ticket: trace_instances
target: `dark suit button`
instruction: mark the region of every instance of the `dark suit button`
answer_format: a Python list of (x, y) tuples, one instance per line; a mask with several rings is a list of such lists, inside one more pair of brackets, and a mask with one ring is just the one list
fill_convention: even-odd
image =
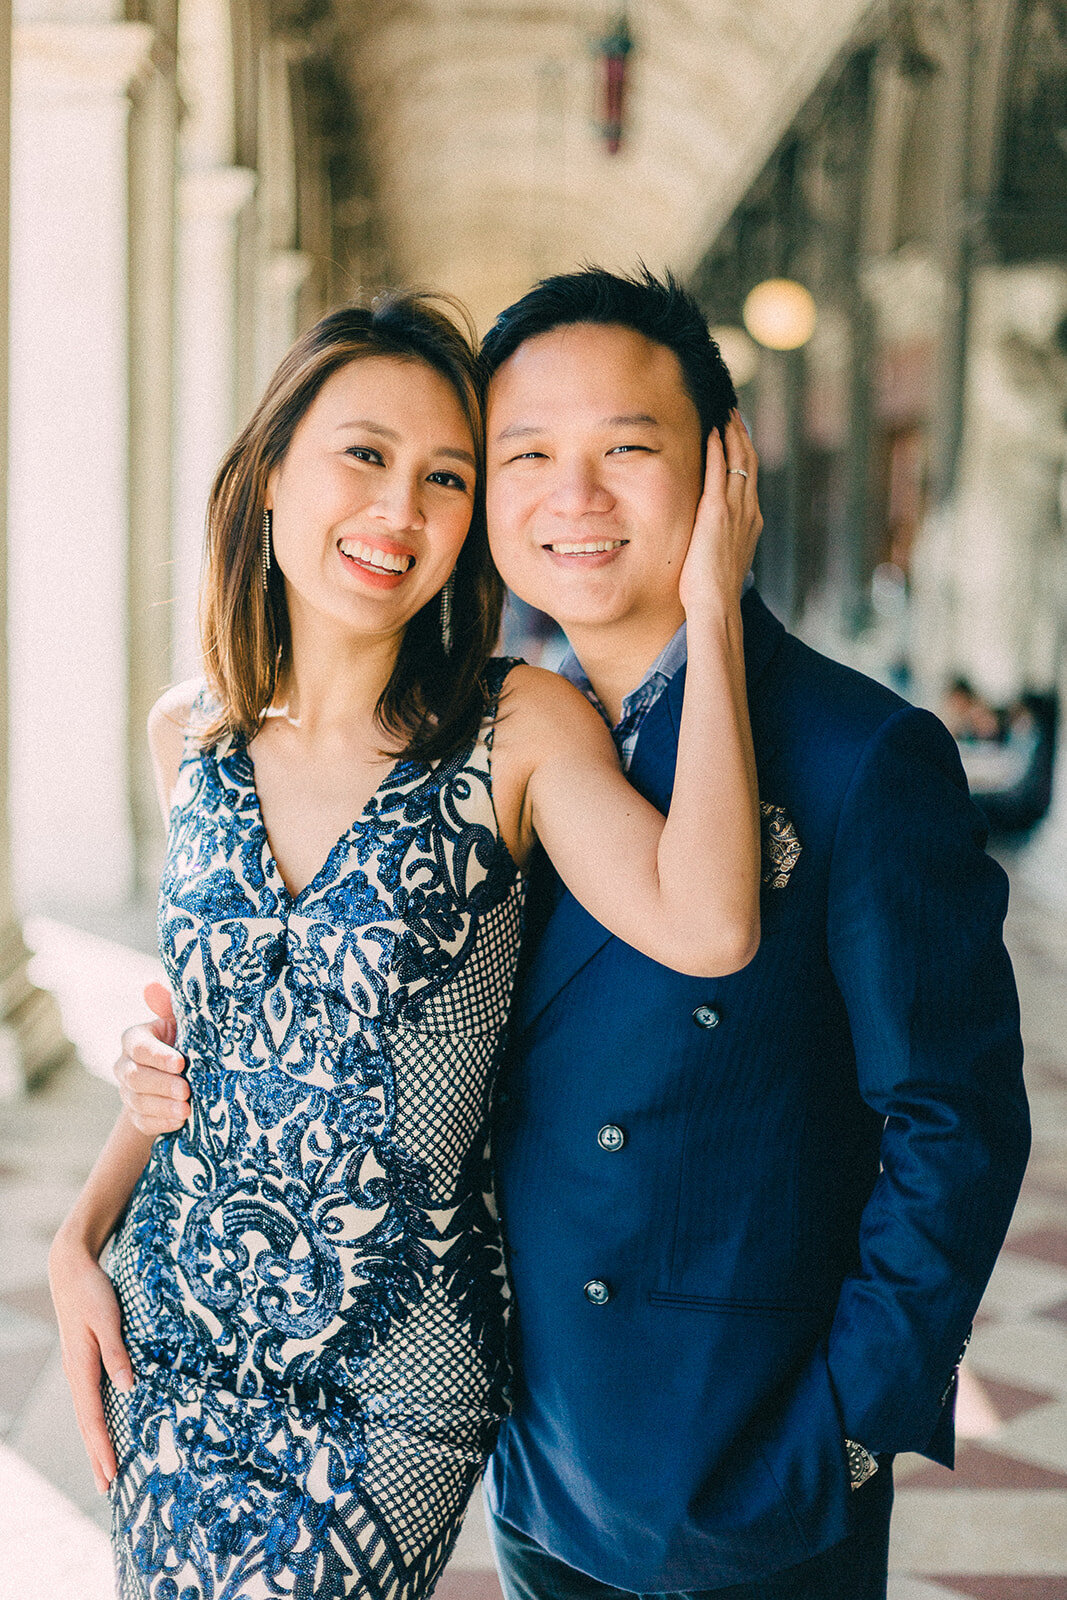
[(599, 1147), (608, 1152), (614, 1152), (620, 1150), (625, 1142), (625, 1136), (621, 1128), (612, 1124), (607, 1124), (600, 1129), (597, 1136)]
[(705, 1029), (711, 1029), (717, 1026), (721, 1019), (721, 1013), (717, 1008), (705, 1004), (697, 1007), (692, 1014), (694, 1023), (699, 1027)]
[(587, 1299), (591, 1304), (599, 1306), (606, 1304), (610, 1298), (611, 1292), (607, 1284), (600, 1280), (590, 1280), (584, 1287), (584, 1293)]

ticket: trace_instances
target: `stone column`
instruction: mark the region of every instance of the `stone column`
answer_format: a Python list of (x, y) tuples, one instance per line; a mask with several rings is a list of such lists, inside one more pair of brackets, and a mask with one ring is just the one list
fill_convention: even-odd
[[(71, 1048), (63, 1036), (54, 999), (31, 983), (27, 973), (28, 956), (14, 911), (10, 866), (10, 843), (8, 819), (8, 714), (6, 631), (0, 627), (0, 1098), (31, 1084), (68, 1055)], [(0, 476), (4, 480), (0, 498), (0, 608), (4, 606), (7, 583), (6, 537), (8, 341), (8, 234), (11, 16), (7, 0), (0, 2)]]
[(196, 613), (207, 495), (220, 458), (232, 439), (237, 424), (238, 252), (240, 218), (255, 191), (255, 173), (233, 165), (185, 172), (179, 184), (179, 217), (174, 514), (174, 586), (175, 602), (173, 675), (179, 679), (200, 671)]
[(150, 0), (150, 15), (156, 31), (152, 75), (134, 86), (130, 123), (130, 364), (129, 712), (128, 752), (135, 851), (136, 893), (140, 904), (154, 898), (165, 837), (146, 739), (147, 712), (171, 679), (171, 581), (172, 445), (174, 426), (174, 333), (177, 135), (180, 110), (175, 61), (176, 0)]
[(133, 859), (128, 760), (128, 580), (129, 478), (128, 89), (147, 65), (153, 30), (143, 23), (36, 23), (17, 25), (14, 34), (12, 197), (10, 590), (11, 804), (16, 890), (22, 905), (79, 913), (123, 905), (131, 892)]

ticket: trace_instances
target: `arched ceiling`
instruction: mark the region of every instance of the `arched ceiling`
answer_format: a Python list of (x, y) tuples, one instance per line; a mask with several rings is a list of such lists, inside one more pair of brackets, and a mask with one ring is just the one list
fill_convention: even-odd
[(651, 267), (690, 271), (839, 49), (854, 32), (872, 0), (631, 0), (627, 13), (634, 46), (628, 62), (626, 132), (620, 153), (610, 156), (597, 127), (601, 66), (594, 47), (610, 30), (621, 7), (583, 0), (338, 0), (334, 59), (357, 103), (391, 266), (408, 280), (448, 288), (468, 301), (481, 327), (539, 276), (589, 259), (624, 268), (643, 258)]

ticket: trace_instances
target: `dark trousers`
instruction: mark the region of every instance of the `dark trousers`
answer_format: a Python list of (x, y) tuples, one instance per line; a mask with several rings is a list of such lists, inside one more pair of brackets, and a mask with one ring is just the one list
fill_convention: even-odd
[[(889, 1524), (892, 1496), (888, 1463), (870, 1483), (856, 1493), (866, 1499), (857, 1528), (841, 1542), (802, 1563), (749, 1583), (685, 1594), (670, 1592), (638, 1596), (601, 1582), (567, 1565), (522, 1533), (489, 1513), (488, 1522), (506, 1600), (705, 1600), (790, 1600), (886, 1600), (888, 1559)], [(883, 1481), (873, 1493), (878, 1477)]]

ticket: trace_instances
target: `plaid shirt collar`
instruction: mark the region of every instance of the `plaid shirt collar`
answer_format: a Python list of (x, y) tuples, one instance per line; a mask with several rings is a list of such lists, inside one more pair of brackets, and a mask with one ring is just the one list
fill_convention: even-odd
[[(641, 727), (647, 715), (687, 658), (686, 625), (683, 621), (676, 633), (650, 666), (639, 684), (623, 700), (620, 720), (612, 730), (623, 770), (628, 772)], [(559, 669), (560, 673), (578, 688), (608, 722), (607, 716), (574, 652), (569, 650)]]

